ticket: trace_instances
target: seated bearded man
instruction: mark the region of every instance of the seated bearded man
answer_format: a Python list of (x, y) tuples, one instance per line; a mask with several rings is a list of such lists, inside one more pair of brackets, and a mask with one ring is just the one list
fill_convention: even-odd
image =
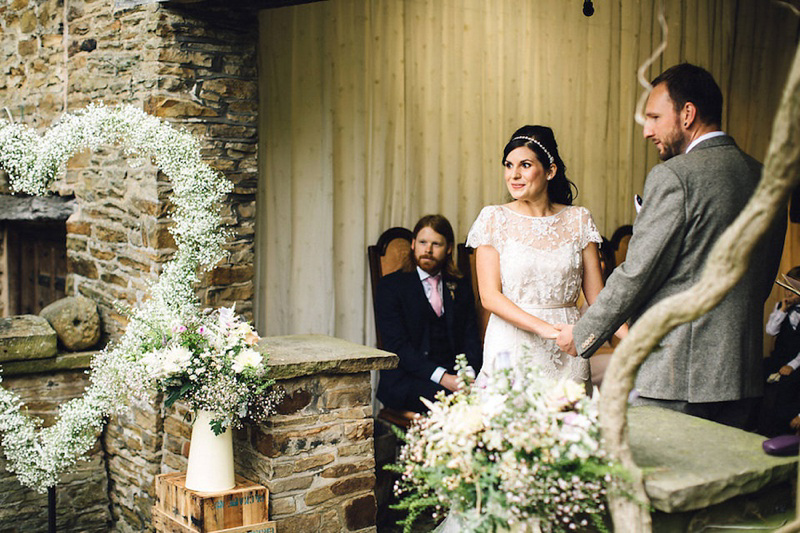
[(384, 349), (397, 355), (400, 363), (396, 369), (381, 371), (377, 397), (386, 407), (417, 412), (428, 411), (420, 397), (433, 401), (438, 391), (453, 392), (457, 387), (455, 368), (456, 355), (464, 353), (471, 368), (477, 372), (481, 365), (481, 344), (478, 332), (474, 300), (470, 280), (462, 278), (453, 261), (454, 235), (450, 223), (442, 215), (427, 215), (415, 225), (408, 264), (402, 269), (384, 277), (379, 282), (376, 295), (377, 325)]

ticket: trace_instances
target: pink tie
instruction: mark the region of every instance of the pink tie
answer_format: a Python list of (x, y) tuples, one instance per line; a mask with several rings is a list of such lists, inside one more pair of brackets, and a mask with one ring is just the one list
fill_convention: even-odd
[(441, 316), (442, 312), (442, 301), (441, 296), (438, 290), (439, 278), (432, 276), (428, 278), (431, 290), (429, 299), (431, 306), (433, 310), (437, 316)]

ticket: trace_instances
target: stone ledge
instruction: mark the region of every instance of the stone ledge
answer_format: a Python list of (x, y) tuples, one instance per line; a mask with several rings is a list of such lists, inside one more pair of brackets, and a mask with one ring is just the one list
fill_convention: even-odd
[(314, 374), (334, 373), (339, 374), (364, 372), (368, 371), (395, 368), (398, 363), (398, 357), (394, 354), (325, 335), (308, 335), (264, 337), (258, 344), (259, 351), (266, 351), (269, 355), (269, 364), (272, 368), (271, 376), (276, 379), (287, 379)]
[(635, 407), (628, 410), (630, 441), (634, 459), (644, 472), (646, 490), (652, 504), (657, 510), (669, 513), (688, 511), (712, 506), (740, 495), (753, 493), (766, 486), (790, 480), (796, 475), (797, 457), (772, 457), (763, 452), (761, 445), (765, 437), (673, 411), (654, 407)]
[(69, 370), (81, 370), (90, 368), (91, 359), (101, 351), (88, 351), (86, 352), (66, 352), (58, 354), (54, 357), (44, 359), (8, 362), (0, 364), (0, 370), (3, 377), (47, 373)]

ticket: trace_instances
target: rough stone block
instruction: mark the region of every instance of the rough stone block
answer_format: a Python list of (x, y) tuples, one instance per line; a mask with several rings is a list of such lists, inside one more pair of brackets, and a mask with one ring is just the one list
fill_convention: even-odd
[(293, 468), (294, 472), (301, 472), (314, 469), (331, 463), (336, 460), (334, 455), (330, 453), (298, 459), (294, 461)]
[(279, 414), (286, 415), (299, 411), (311, 403), (312, 396), (308, 391), (302, 390), (298, 390), (290, 394), (287, 393), (279, 404), (276, 409)]
[(740, 495), (753, 493), (766, 486), (795, 477), (798, 457), (775, 457), (764, 454), (761, 444), (765, 437), (673, 411), (652, 407), (637, 407), (629, 410), (628, 415), (631, 448), (636, 462), (644, 471), (645, 487), (652, 504), (657, 510), (669, 513), (705, 508)]
[(375, 525), (377, 509), (375, 497), (370, 494), (352, 500), (345, 505), (345, 524), (348, 530), (353, 531), (361, 529)]
[(373, 489), (375, 484), (375, 476), (371, 472), (370, 474), (350, 477), (337, 481), (330, 486), (332, 493), (338, 496)]
[(284, 498), (276, 498), (270, 500), (270, 511), (273, 516), (287, 515), (295, 512), (297, 507), (296, 503), (293, 497), (288, 497)]
[(98, 312), (96, 303), (90, 299), (82, 296), (63, 298), (47, 306), (40, 312), (40, 316), (46, 319), (55, 331), (59, 340), (68, 351), (78, 351), (87, 349), (97, 344), (101, 337), (100, 317)]
[(57, 354), (57, 338), (56, 333), (45, 318), (33, 315), (20, 315), (7, 318), (0, 318), (0, 362), (9, 361), (50, 358)]
[(304, 502), (308, 506), (314, 506), (326, 501), (335, 497), (335, 495), (332, 491), (330, 485), (306, 491)]
[(277, 531), (282, 532), (309, 532), (318, 531), (321, 521), (321, 515), (316, 513), (314, 514), (307, 514), (297, 515), (277, 521)]
[(339, 478), (351, 475), (355, 473), (367, 470), (372, 470), (375, 466), (375, 462), (374, 458), (370, 458), (360, 462), (353, 462), (334, 465), (326, 469), (321, 473), (321, 477), (326, 478)]

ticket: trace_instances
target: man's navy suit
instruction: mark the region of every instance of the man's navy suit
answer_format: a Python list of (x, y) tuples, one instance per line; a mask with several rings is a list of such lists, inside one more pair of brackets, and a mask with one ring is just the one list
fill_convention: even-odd
[(429, 379), (437, 367), (444, 367), (448, 373), (454, 373), (455, 355), (465, 353), (469, 364), (477, 373), (481, 367), (482, 351), (478, 332), (473, 294), (469, 280), (448, 277), (442, 272), (443, 316), (437, 317), (428, 300), (418, 273), (415, 269), (410, 272), (399, 271), (385, 276), (379, 281), (376, 300), (377, 314), (377, 324), (384, 350), (397, 354), (400, 363), (396, 369), (381, 371), (377, 397), (387, 407), (420, 412), (426, 410), (419, 400), (420, 395), (432, 400), (436, 392), (445, 388)]

